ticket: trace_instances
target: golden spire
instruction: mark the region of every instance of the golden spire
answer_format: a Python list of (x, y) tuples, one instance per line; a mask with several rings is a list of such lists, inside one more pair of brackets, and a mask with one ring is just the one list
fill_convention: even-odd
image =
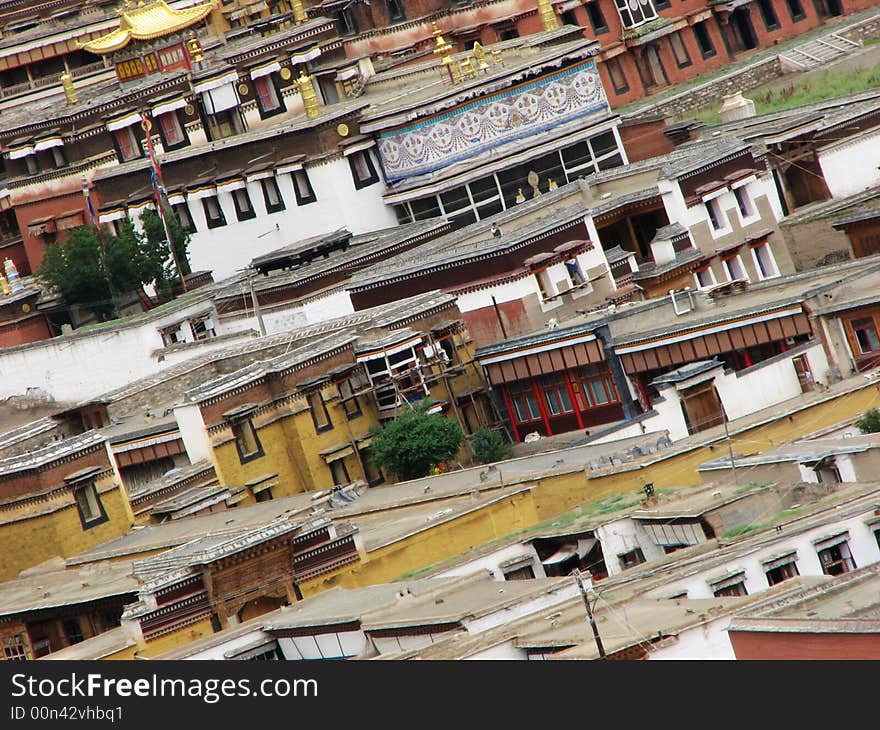
[(79, 102), (78, 96), (75, 88), (73, 84), (72, 77), (68, 70), (66, 70), (59, 76), (63, 86), (68, 105), (73, 105)]
[(314, 118), (320, 114), (320, 106), (311, 77), (306, 75), (305, 71), (301, 69), (300, 74), (296, 81), (303, 103), (308, 118)]
[(476, 40), (473, 47), (473, 56), (477, 63), (478, 71), (485, 72), (489, 67), (489, 65), (486, 61), (486, 52), (482, 45)]
[(302, 0), (290, 0), (290, 4), (294, 17), (294, 22), (299, 23), (306, 21), (307, 17)]
[(561, 27), (558, 17), (554, 10), (550, 0), (537, 0), (538, 11), (545, 31), (549, 31), (557, 29)]

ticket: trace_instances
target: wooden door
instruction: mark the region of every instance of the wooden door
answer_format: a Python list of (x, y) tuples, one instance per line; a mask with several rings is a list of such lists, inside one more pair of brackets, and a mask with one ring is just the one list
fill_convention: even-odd
[(809, 392), (813, 390), (814, 386), (813, 376), (808, 362), (805, 355), (800, 355), (792, 359), (799, 382), (803, 393)]
[(720, 400), (712, 382), (691, 387), (681, 393), (682, 404), (689, 433), (695, 433), (722, 424), (725, 420)]

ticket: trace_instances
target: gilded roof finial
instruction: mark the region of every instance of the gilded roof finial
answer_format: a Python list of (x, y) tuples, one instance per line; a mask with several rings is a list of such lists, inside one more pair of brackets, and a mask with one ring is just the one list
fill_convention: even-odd
[(302, 68), (300, 74), (296, 81), (303, 103), (308, 118), (314, 118), (320, 114), (320, 106), (311, 77), (307, 75)]
[(561, 28), (559, 19), (555, 12), (550, 0), (537, 0), (538, 11), (545, 31), (549, 31)]
[(73, 105), (79, 102), (78, 96), (72, 80), (72, 76), (69, 71), (65, 70), (60, 76), (60, 80), (62, 84), (68, 105)]
[(484, 72), (489, 69), (489, 65), (486, 61), (486, 52), (482, 45), (476, 40), (473, 47), (473, 56), (477, 63), (478, 70)]

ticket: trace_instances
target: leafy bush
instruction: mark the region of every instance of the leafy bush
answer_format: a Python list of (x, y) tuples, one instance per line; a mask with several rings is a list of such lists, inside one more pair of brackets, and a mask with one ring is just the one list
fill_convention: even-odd
[(492, 463), (509, 458), (512, 453), (512, 446), (502, 434), (498, 431), (484, 427), (480, 427), (474, 431), (471, 442), (477, 461), (482, 464)]
[(855, 422), (855, 425), (862, 434), (880, 432), (880, 411), (876, 408), (871, 408), (863, 414), (861, 418)]

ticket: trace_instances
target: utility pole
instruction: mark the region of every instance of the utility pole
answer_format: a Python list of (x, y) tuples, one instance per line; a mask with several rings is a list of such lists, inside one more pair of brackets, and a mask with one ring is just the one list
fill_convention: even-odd
[(575, 569), (573, 573), (584, 602), (588, 618), (594, 637), (600, 660), (605, 659), (606, 655), (599, 633), (598, 628), (593, 615), (586, 588), (583, 582), (582, 576), (579, 569)]
[(732, 472), (733, 484), (738, 485), (734, 456), (728, 426), (728, 420), (725, 412), (723, 415), (723, 421), (725, 433), (728, 449)]
[(263, 319), (258, 298), (255, 293), (253, 282), (253, 272), (249, 270), (248, 273), (248, 280), (254, 313), (257, 319), (261, 335), (261, 337), (266, 337), (267, 333)]

